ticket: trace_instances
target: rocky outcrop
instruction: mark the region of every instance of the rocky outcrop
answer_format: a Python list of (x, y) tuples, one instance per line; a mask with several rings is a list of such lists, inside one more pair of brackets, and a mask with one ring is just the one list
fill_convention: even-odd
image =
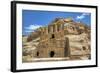
[(40, 33), (40, 31), (36, 31), (32, 32), (29, 36), (28, 35), (27, 42), (33, 41), (31, 40), (34, 40), (39, 37)]
[[(63, 57), (66, 55), (63, 53), (68, 53), (67, 54), (67, 55), (64, 60), (75, 60), (79, 59), (77, 60), (84, 59), (90, 59), (91, 53), (91, 46), (90, 48), (91, 44), (91, 31), (90, 26), (88, 26), (85, 24), (81, 22), (76, 22), (70, 18), (57, 18), (53, 21), (47, 26), (39, 28), (30, 34), (27, 38), (23, 37), (25, 41), (23, 43), (23, 56), (28, 56), (30, 58), (38, 58), (47, 57), (45, 58), (49, 57), (48, 54), (53, 54), (54, 57)], [(67, 51), (65, 52), (65, 48), (67, 47)], [(67, 41), (64, 39), (67, 38)], [(66, 47), (65, 45), (66, 43), (67, 45)], [(25, 62), (25, 59), (24, 60)]]

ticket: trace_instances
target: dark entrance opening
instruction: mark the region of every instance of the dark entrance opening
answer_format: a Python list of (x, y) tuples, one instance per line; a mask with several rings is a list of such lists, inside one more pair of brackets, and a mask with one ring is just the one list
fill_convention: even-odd
[(55, 55), (54, 51), (51, 51), (50, 53), (50, 57), (54, 57), (54, 53)]
[(52, 34), (52, 38), (55, 38), (54, 34)]
[(39, 56), (39, 52), (37, 52), (36, 55)]

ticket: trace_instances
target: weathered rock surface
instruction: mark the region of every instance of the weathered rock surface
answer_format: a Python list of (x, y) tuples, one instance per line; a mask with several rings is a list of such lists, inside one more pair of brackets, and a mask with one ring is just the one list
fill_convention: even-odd
[[(54, 58), (61, 57), (63, 61), (64, 60), (81, 60), (92, 59), (90, 58), (91, 54), (91, 37), (90, 33), (91, 33), (90, 27), (82, 23), (73, 21), (72, 19), (56, 18), (58, 19), (56, 19), (46, 27), (42, 27), (37, 29), (36, 31), (31, 33), (30, 35), (26, 37), (25, 35), (23, 38), (23, 62), (27, 62), (31, 61), (29, 62), (36, 61), (43, 61), (42, 59), (38, 59), (34, 60), (36, 58), (43, 58), (41, 57), (45, 58), (44, 60), (46, 60), (46, 58), (50, 58), (49, 57), (49, 52), (53, 50)], [(67, 45), (68, 47), (69, 44), (69, 48), (67, 47), (70, 50), (66, 50), (69, 52), (64, 52), (64, 48), (66, 47), (65, 45), (66, 44), (65, 42), (65, 38), (68, 38), (68, 42), (67, 42), (68, 44)], [(69, 53), (67, 57), (66, 58), (64, 53)], [(49, 61), (48, 59), (47, 60), (48, 61)], [(49, 60), (51, 61), (51, 59)], [(42, 56), (39, 56), (40, 55)]]

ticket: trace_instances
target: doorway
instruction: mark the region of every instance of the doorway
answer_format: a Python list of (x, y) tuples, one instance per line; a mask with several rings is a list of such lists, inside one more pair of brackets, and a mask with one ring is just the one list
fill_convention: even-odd
[(56, 52), (52, 51), (50, 53), (50, 57), (54, 57), (55, 53)]

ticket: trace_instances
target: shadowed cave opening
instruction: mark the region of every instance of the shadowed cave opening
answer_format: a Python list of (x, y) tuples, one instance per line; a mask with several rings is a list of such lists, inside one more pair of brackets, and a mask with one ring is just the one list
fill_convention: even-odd
[(51, 38), (53, 38), (51, 39), (55, 38), (55, 36), (53, 33)]
[(36, 55), (39, 56), (39, 52), (37, 52)]
[(50, 57), (54, 57), (55, 53), (56, 52), (52, 51), (50, 53)]

